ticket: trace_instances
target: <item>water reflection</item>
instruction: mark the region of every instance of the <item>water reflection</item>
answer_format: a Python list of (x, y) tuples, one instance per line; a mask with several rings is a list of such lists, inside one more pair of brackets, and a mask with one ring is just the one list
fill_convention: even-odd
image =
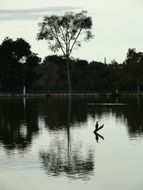
[(70, 154), (68, 154), (68, 150), (66, 153), (67, 148), (62, 145), (61, 147), (59, 143), (57, 146), (57, 147), (52, 148), (47, 152), (41, 152), (40, 155), (42, 162), (47, 174), (51, 176), (51, 175), (58, 176), (64, 173), (69, 177), (75, 179), (79, 178), (85, 180), (89, 179), (89, 176), (93, 174), (94, 166), (94, 160), (93, 153), (88, 150), (85, 155), (82, 154), (79, 147), (75, 150), (70, 152)]
[(100, 139), (104, 140), (104, 137), (98, 133), (96, 133), (98, 132), (94, 133), (97, 144), (98, 143)]
[[(99, 118), (103, 115), (107, 115), (111, 113), (118, 119), (121, 120), (123, 120), (126, 125), (128, 132), (128, 133), (131, 138), (133, 137), (142, 136), (143, 134), (143, 115), (142, 117), (143, 109), (143, 99), (135, 98), (120, 99), (122, 98), (118, 99), (118, 102), (121, 102), (117, 104), (115, 100), (114, 101), (109, 99), (104, 100), (102, 99), (99, 104), (99, 102), (97, 99), (98, 104), (95, 106), (91, 106), (94, 110), (95, 115)], [(106, 102), (106, 104), (102, 104), (105, 102)], [(95, 100), (94, 102), (96, 102)]]
[[(143, 135), (143, 119), (142, 115), (143, 111), (143, 104), (142, 100), (136, 102), (136, 100), (118, 100), (118, 102), (128, 103), (128, 105), (122, 106), (113, 106), (112, 104), (106, 105), (103, 104), (99, 105), (100, 102), (112, 102), (108, 99), (104, 100), (88, 99), (73, 99), (71, 103), (68, 99), (41, 99), (35, 100), (25, 99), (23, 102), (23, 99), (0, 99), (0, 142), (4, 144), (6, 148), (12, 149), (16, 148), (23, 149), (27, 147), (31, 142), (33, 136), (39, 133), (39, 126), (38, 121), (41, 116), (48, 130), (61, 130), (62, 128), (66, 128), (69, 139), (70, 128), (80, 123), (86, 123), (88, 117), (96, 118), (100, 119), (103, 115), (111, 113), (115, 115), (116, 118), (123, 119), (126, 124), (127, 122), (128, 131), (130, 136)], [(97, 105), (93, 105), (91, 104), (97, 102), (99, 103)]]
[(5, 148), (11, 150), (15, 149), (19, 149), (24, 150), (31, 143), (32, 139), (32, 137), (38, 133), (39, 128), (38, 123), (37, 110), (34, 104), (28, 103), (27, 105), (23, 105), (23, 100), (21, 99), (12, 99), (14, 100), (9, 99), (5, 99), (0, 101), (0, 141), (3, 145), (4, 143)]
[[(103, 116), (109, 116), (110, 114), (117, 119), (122, 120), (127, 128), (129, 137), (143, 136), (143, 119), (142, 115), (143, 111), (143, 105), (142, 100), (139, 101), (126, 99), (115, 101), (108, 99), (104, 100), (90, 99), (74, 99), (70, 100), (68, 99), (44, 98), (46, 99), (0, 99), (0, 146), (4, 146), (6, 151), (22, 150), (23, 152), (34, 144), (33, 139), (38, 139), (41, 134), (41, 128), (43, 127), (48, 136), (49, 144), (43, 146), (47, 147), (37, 149), (39, 161), (42, 166), (48, 175), (58, 176), (63, 175), (76, 179), (79, 178), (86, 180), (94, 173), (96, 156), (95, 154), (94, 145), (89, 146), (88, 138), (92, 137), (94, 127), (91, 126), (91, 130), (87, 131), (87, 122), (90, 118), (94, 121), (100, 120)], [(95, 133), (95, 140), (98, 142), (105, 139), (100, 133)], [(82, 132), (86, 132), (86, 135), (82, 136)], [(39, 121), (43, 121), (44, 125)]]
[[(69, 177), (75, 179), (79, 178), (84, 180), (88, 179), (90, 175), (92, 175), (94, 168), (94, 158), (93, 151), (90, 151), (90, 149), (87, 149), (86, 152), (81, 151), (81, 144), (74, 143), (74, 146), (71, 139), (70, 126), (73, 126), (75, 116), (74, 118), (73, 113), (76, 115), (72, 108), (78, 111), (77, 108), (80, 109), (77, 105), (76, 109), (72, 104), (72, 100), (71, 98), (67, 100), (66, 100), (67, 105), (65, 106), (65, 110), (61, 111), (59, 111), (63, 109), (56, 109), (57, 113), (56, 115), (61, 116), (60, 118), (64, 120), (56, 123), (54, 122), (59, 120), (53, 120), (52, 121), (53, 117), (50, 117), (50, 123), (48, 119), (46, 122), (49, 127), (50, 125), (50, 130), (53, 130), (61, 128), (65, 128), (67, 139), (64, 139), (60, 140), (56, 135), (56, 139), (54, 139), (51, 143), (50, 148), (48, 151), (44, 152), (44, 151), (40, 153), (40, 156), (42, 160), (42, 162), (47, 174), (51, 176), (51, 175), (58, 176), (64, 173)], [(82, 121), (80, 113), (79, 116), (78, 123)], [(86, 121), (87, 114), (85, 114), (85, 117), (83, 121)], [(52, 110), (50, 113), (52, 114)]]
[[(87, 121), (88, 113), (87, 107), (85, 106), (85, 102), (80, 100), (58, 99), (48, 99), (50, 100), (40, 102), (40, 109), (43, 108), (40, 111), (40, 114), (43, 115), (45, 122), (48, 128), (52, 130), (57, 130), (69, 125), (70, 124), (71, 128), (74, 123), (79, 123), (83, 122), (83, 123)], [(69, 122), (69, 118), (70, 116), (70, 120)]]
[(142, 136), (143, 134), (143, 105), (141, 104), (137, 106), (135, 105), (130, 106), (130, 109), (126, 109), (123, 111), (123, 115), (127, 122), (127, 127), (129, 135), (131, 138), (134, 137), (138, 136)]

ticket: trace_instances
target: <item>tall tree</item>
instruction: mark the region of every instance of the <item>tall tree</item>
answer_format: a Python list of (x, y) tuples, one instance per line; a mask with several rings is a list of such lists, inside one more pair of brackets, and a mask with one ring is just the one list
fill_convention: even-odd
[(93, 36), (91, 30), (92, 25), (92, 21), (91, 17), (87, 16), (87, 11), (82, 11), (79, 13), (68, 12), (61, 16), (54, 15), (50, 16), (46, 16), (44, 17), (42, 22), (39, 23), (40, 30), (37, 36), (39, 41), (44, 39), (48, 41), (49, 49), (54, 52), (61, 50), (66, 60), (67, 66), (67, 74), (69, 89), (69, 93), (71, 93), (71, 88), (70, 67), (70, 56), (74, 47), (80, 47), (81, 45), (82, 40), (89, 41)]

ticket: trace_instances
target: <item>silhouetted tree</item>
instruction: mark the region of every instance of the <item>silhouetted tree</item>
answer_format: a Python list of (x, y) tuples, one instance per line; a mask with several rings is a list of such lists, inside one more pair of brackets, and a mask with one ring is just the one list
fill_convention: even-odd
[(27, 90), (29, 90), (29, 91), (34, 88), (34, 86), (37, 80), (38, 80), (38, 76), (36, 72), (36, 69), (41, 61), (41, 58), (38, 57), (37, 54), (33, 53), (31, 53), (27, 58), (25, 65), (25, 81), (27, 86)]
[(63, 54), (66, 59), (67, 67), (67, 72), (69, 89), (69, 93), (71, 93), (71, 82), (70, 73), (69, 58), (71, 54), (74, 47), (80, 47), (81, 45), (81, 40), (83, 40), (87, 41), (93, 37), (92, 33), (91, 32), (92, 22), (91, 17), (86, 16), (87, 12), (88, 11), (83, 11), (79, 13), (75, 13), (69, 12), (62, 16), (58, 16), (54, 15), (50, 16), (45, 16), (43, 20), (43, 22), (39, 23), (40, 30), (38, 34), (38, 38), (39, 40), (43, 40), (43, 39), (47, 40), (49, 45), (49, 49), (55, 52), (61, 50)]
[(26, 59), (25, 68), (26, 66), (26, 73), (25, 77), (27, 77), (27, 82), (26, 82), (28, 86), (34, 82), (34, 80), (38, 80), (36, 78), (36, 74), (34, 71), (34, 69), (40, 61), (40, 58), (35, 54), (31, 52), (31, 47), (28, 42), (21, 38), (17, 38), (15, 41), (7, 37), (8, 38), (5, 38), (0, 46), (0, 89), (4, 91), (17, 91), (21, 90), (23, 83), (23, 69), (24, 65), (21, 63), (20, 62), (21, 58), (25, 57)]
[(37, 73), (39, 77), (39, 81), (38, 79), (37, 84), (41, 90), (56, 91), (66, 91), (67, 87), (67, 82), (66, 75), (67, 77), (66, 70), (66, 62), (64, 58), (62, 56), (52, 55), (53, 56), (48, 56), (44, 58), (43, 63), (38, 66), (36, 70)]
[(135, 83), (137, 90), (137, 94), (141, 93), (140, 92), (140, 88), (143, 82), (143, 54), (142, 52), (138, 52), (138, 54), (135, 49), (129, 49), (127, 53), (127, 57), (125, 63), (127, 72), (133, 82), (131, 83)]

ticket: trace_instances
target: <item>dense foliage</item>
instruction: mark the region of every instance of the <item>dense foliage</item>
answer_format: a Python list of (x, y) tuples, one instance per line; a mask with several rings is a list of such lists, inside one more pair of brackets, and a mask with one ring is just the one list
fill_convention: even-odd
[[(16, 39), (15, 41), (9, 38), (5, 38), (0, 47), (0, 92), (22, 92), (23, 84), (23, 78), (25, 78), (26, 88), (29, 93), (33, 91), (37, 92), (41, 91), (46, 92), (68, 92), (67, 76), (66, 57), (54, 55), (50, 56), (46, 56), (41, 64), (41, 60), (36, 54), (31, 51), (31, 48), (28, 42), (21, 38)], [(142, 89), (143, 81), (143, 52), (138, 52), (134, 49), (129, 49), (125, 60), (122, 64), (118, 64), (115, 60), (108, 64), (95, 61), (89, 62), (85, 60), (75, 59), (70, 59), (71, 80), (73, 92), (113, 92), (117, 89), (120, 91), (138, 91)], [(24, 56), (26, 60), (24, 64), (20, 61)]]
[[(141, 89), (143, 82), (143, 53), (137, 53), (135, 49), (128, 49), (126, 60), (121, 64), (119, 64), (114, 60), (109, 64), (98, 62), (97, 61), (87, 62), (86, 60), (72, 59), (70, 61), (72, 89), (75, 92), (107, 92), (107, 91), (111, 92), (115, 92), (117, 89), (121, 91), (135, 91)], [(45, 57), (43, 63), (38, 66), (38, 70), (39, 78), (38, 84), (40, 88), (50, 91), (68, 91), (66, 71), (66, 62), (64, 57), (54, 55)]]
[[(16, 39), (15, 41), (9, 38), (5, 38), (0, 47), (0, 91), (5, 91), (12, 92), (16, 91), (17, 92), (21, 91), (23, 87), (23, 81), (25, 77), (25, 81), (27, 89), (33, 88), (32, 87), (32, 86), (37, 79), (37, 76), (35, 71), (34, 70), (40, 61), (40, 59), (36, 54), (31, 51), (31, 48), (28, 42), (21, 38)], [(24, 65), (21, 61), (22, 58), (25, 58), (25, 62)]]

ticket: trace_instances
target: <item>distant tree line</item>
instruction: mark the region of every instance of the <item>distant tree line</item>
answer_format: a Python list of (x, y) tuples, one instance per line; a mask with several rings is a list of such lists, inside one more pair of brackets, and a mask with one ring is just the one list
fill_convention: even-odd
[[(67, 71), (66, 60), (64, 56), (59, 56), (55, 55), (47, 56), (41, 62), (41, 58), (36, 54), (32, 52), (30, 44), (20, 37), (15, 40), (9, 38), (5, 38), (0, 46), (0, 92), (22, 92), (23, 84), (23, 78), (25, 78), (26, 90), (29, 92), (41, 92), (39, 91), (48, 92), (68, 92)], [(143, 81), (143, 52), (138, 52), (134, 49), (129, 49), (126, 58), (124, 62), (120, 64), (114, 60), (109, 64), (104, 63), (95, 61), (89, 62), (85, 60), (77, 59), (70, 59), (71, 83), (71, 87), (73, 92), (113, 92), (117, 89), (120, 91), (138, 91), (138, 93), (142, 89)], [(22, 63), (21, 60), (25, 56), (25, 63)]]

